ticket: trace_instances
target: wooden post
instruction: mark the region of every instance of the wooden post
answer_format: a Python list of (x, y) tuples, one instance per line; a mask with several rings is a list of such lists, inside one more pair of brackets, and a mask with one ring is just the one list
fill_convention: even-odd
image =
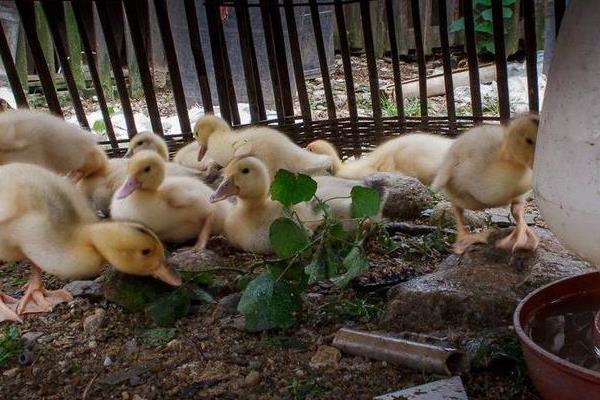
[(20, 81), (23, 88), (26, 94), (28, 94), (28, 80), (27, 61), (26, 48), (27, 50), (25, 35), (22, 25), (19, 25), (18, 34), (17, 49), (15, 57), (15, 62)]
[(65, 17), (67, 33), (67, 42), (70, 64), (74, 80), (79, 91), (87, 98), (88, 93), (84, 90), (86, 86), (82, 66), (82, 52), (79, 33), (78, 32), (73, 10), (70, 2), (64, 2), (65, 10)]
[(34, 2), (35, 10), (36, 28), (37, 34), (44, 56), (53, 80), (56, 71), (54, 49), (52, 40), (49, 32), (47, 19), (39, 2)]
[(105, 41), (100, 22), (95, 7), (93, 8), (94, 22), (94, 27), (96, 42), (96, 50), (97, 64), (103, 91), (107, 100), (114, 100), (115, 98), (111, 75), (111, 66)]

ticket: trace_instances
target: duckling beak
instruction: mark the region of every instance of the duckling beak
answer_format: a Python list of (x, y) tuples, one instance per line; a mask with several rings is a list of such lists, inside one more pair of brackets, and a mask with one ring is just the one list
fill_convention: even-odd
[(127, 179), (116, 192), (116, 198), (118, 199), (122, 199), (127, 197), (140, 187), (140, 183), (137, 181), (135, 177), (128, 177)]
[(166, 260), (160, 260), (157, 268), (152, 272), (151, 276), (168, 284), (172, 286), (180, 286), (182, 283), (181, 279), (178, 273), (166, 264)]
[(199, 146), (198, 157), (198, 162), (202, 161), (202, 160), (206, 154), (207, 150), (207, 146), (201, 145)]
[(214, 203), (223, 200), (231, 196), (239, 195), (239, 189), (234, 183), (232, 177), (226, 177), (217, 188), (214, 193), (210, 195), (209, 202)]

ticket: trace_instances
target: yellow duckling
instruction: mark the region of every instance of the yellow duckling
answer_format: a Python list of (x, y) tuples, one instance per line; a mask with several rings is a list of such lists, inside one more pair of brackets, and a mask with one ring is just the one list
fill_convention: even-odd
[(155, 151), (143, 150), (136, 153), (130, 161), (128, 167), (127, 178), (114, 195), (111, 204), (111, 215), (114, 220), (130, 220), (142, 223), (154, 231), (161, 240), (169, 242), (183, 242), (194, 238), (198, 238), (196, 246), (203, 249), (212, 233), (222, 233), (226, 213), (230, 210), (230, 202), (211, 204), (208, 199), (212, 193), (212, 189), (199, 180), (187, 177), (181, 177), (165, 176), (165, 162)]
[(416, 178), (426, 185), (430, 185), (434, 178), (446, 154), (454, 140), (436, 135), (417, 133), (406, 135), (387, 141), (360, 159), (343, 163), (340, 158), (334, 146), (326, 140), (317, 140), (310, 143), (306, 148), (311, 152), (328, 155), (334, 160), (333, 171), (335, 176), (352, 179), (361, 179), (368, 175), (378, 172), (397, 172), (407, 176), (411, 176)]
[(23, 298), (18, 301), (0, 292), (0, 321), (7, 320), (21, 321), (19, 314), (50, 311), (56, 304), (71, 300), (71, 296), (64, 290), (49, 291), (44, 288), (41, 278), (43, 271), (62, 278), (75, 279), (88, 278), (99, 274), (107, 261), (117, 269), (128, 274), (152, 276), (172, 285), (181, 285), (179, 277), (166, 266), (163, 246), (156, 235), (140, 224), (125, 222), (99, 222), (83, 196), (68, 180), (46, 169), (31, 164), (13, 163), (0, 168), (0, 260), (13, 261), (29, 260), (32, 264), (30, 277)]
[(129, 158), (133, 156), (137, 152), (143, 150), (152, 150), (159, 154), (165, 161), (169, 161), (169, 153), (168, 146), (162, 137), (149, 131), (144, 131), (138, 133), (130, 139), (127, 152), (124, 157)]
[[(223, 171), (224, 179), (210, 198), (210, 202), (218, 202), (232, 196), (237, 196), (238, 199), (233, 209), (226, 217), (224, 228), (225, 236), (230, 243), (243, 250), (256, 253), (269, 254), (273, 252), (269, 238), (269, 231), (271, 223), (282, 215), (282, 205), (278, 202), (271, 200), (269, 195), (270, 181), (268, 169), (262, 161), (255, 157), (248, 156), (234, 159)], [(311, 221), (318, 222), (320, 217), (313, 212), (311, 207), (306, 202), (293, 206), (301, 221)]]
[(533, 232), (528, 228), (524, 218), (524, 196), (531, 188), (533, 160), (538, 128), (538, 116), (524, 116), (513, 119), (508, 126), (481, 126), (473, 128), (458, 138), (449, 151), (431, 187), (435, 190), (441, 190), (454, 205), (457, 227), (457, 239), (454, 252), (461, 254), (470, 244), (487, 242), (488, 233), (471, 234), (466, 230), (463, 218), (463, 209), (476, 210), (511, 205), (511, 212), (516, 221), (516, 228), (510, 235), (497, 243), (497, 247), (509, 250), (536, 250), (539, 241)]
[(219, 165), (226, 166), (235, 158), (251, 155), (263, 161), (267, 167), (271, 179), (279, 169), (285, 169), (292, 172), (302, 172), (308, 174), (318, 174), (329, 170), (333, 164), (331, 157), (312, 153), (296, 145), (284, 134), (274, 129), (267, 127), (251, 127), (235, 132), (231, 128), (226, 121), (213, 115), (206, 115), (195, 124), (194, 132), (200, 147), (197, 160), (202, 160), (206, 154)]
[(0, 114), (0, 164), (19, 162), (34, 164), (44, 167), (60, 174), (69, 174), (74, 181), (78, 181), (85, 174), (98, 168), (94, 163), (100, 161), (97, 155), (96, 140), (94, 135), (58, 117), (48, 113), (37, 111), (20, 109), (7, 111)]

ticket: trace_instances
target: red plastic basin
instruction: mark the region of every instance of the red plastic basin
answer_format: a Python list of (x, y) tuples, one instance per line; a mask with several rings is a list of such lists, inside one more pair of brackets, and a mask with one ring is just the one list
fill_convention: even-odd
[(600, 293), (600, 272), (592, 272), (556, 281), (531, 293), (520, 302), (514, 314), (514, 325), (528, 366), (530, 378), (539, 392), (545, 400), (600, 400), (600, 373), (579, 366), (565, 360), (545, 350), (534, 342), (527, 334), (524, 329), (535, 313), (552, 303), (579, 295)]

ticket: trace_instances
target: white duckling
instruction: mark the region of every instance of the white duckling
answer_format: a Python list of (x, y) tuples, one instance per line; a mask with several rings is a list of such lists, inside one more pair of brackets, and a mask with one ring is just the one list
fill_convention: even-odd
[(100, 273), (107, 261), (117, 269), (128, 274), (152, 276), (172, 285), (181, 285), (179, 277), (166, 266), (163, 246), (156, 235), (140, 224), (127, 222), (99, 222), (83, 196), (68, 180), (46, 169), (31, 164), (14, 163), (0, 167), (0, 185), (3, 189), (0, 193), (0, 260), (12, 262), (26, 260), (31, 261), (31, 273), (24, 296), (18, 301), (0, 292), (0, 321), (7, 320), (21, 321), (19, 314), (50, 311), (56, 304), (71, 300), (70, 294), (63, 290), (50, 291), (44, 288), (41, 278), (43, 271), (64, 279), (80, 279), (93, 277)]
[(387, 141), (360, 159), (343, 163), (333, 145), (325, 140), (317, 140), (310, 143), (307, 147), (309, 151), (330, 156), (334, 161), (333, 171), (335, 176), (352, 179), (361, 179), (376, 172), (397, 172), (407, 176), (411, 176), (416, 178), (426, 185), (430, 185), (434, 178), (446, 154), (453, 142), (453, 139), (435, 135), (420, 133), (415, 133), (398, 137)]
[[(235, 159), (222, 171), (224, 179), (211, 197), (211, 202), (218, 202), (232, 196), (237, 196), (237, 201), (232, 211), (227, 214), (224, 228), (225, 236), (231, 244), (246, 251), (270, 255), (273, 251), (269, 238), (269, 232), (271, 223), (281, 216), (283, 207), (280, 203), (272, 200), (269, 195), (270, 183), (271, 182), (268, 169), (262, 161), (255, 157), (247, 156)], [(301, 203), (293, 206), (301, 221), (311, 222), (307, 225), (312, 228), (314, 223), (318, 223), (321, 217), (313, 212), (308, 203)]]
[(208, 200), (213, 190), (198, 179), (186, 177), (165, 176), (165, 162), (156, 152), (149, 150), (143, 150), (138, 152), (130, 159), (127, 172), (128, 177), (114, 195), (111, 204), (111, 217), (116, 220), (129, 220), (142, 223), (154, 231), (161, 240), (168, 242), (182, 242), (195, 238), (199, 238), (195, 247), (204, 248), (211, 234), (222, 232), (225, 217), (232, 205), (228, 202), (212, 204)]
[[(315, 196), (322, 201), (329, 205), (331, 211), (331, 215), (342, 222), (345, 230), (348, 232), (354, 231), (357, 227), (356, 221), (352, 217), (352, 202), (351, 195), (352, 189), (356, 186), (363, 186), (361, 181), (347, 179), (330, 176), (318, 176), (313, 178), (317, 183), (317, 190)], [(380, 209), (378, 214), (369, 218), (371, 221), (376, 222), (381, 220), (381, 214), (382, 206), (385, 202), (386, 192), (380, 194)]]
[(0, 164), (19, 162), (34, 164), (44, 167), (60, 174), (69, 174), (75, 182), (85, 174), (98, 167), (93, 163), (98, 162), (96, 143), (96, 138), (93, 134), (65, 121), (61, 118), (45, 112), (20, 109), (0, 113)]
[(457, 228), (457, 238), (454, 251), (460, 255), (470, 244), (487, 242), (488, 233), (471, 234), (466, 230), (463, 218), (463, 209), (478, 210), (509, 205), (517, 224), (515, 230), (508, 236), (497, 243), (497, 247), (509, 250), (536, 250), (539, 241), (533, 232), (528, 228), (524, 218), (524, 196), (531, 188), (533, 160), (538, 127), (538, 116), (522, 116), (511, 121), (508, 126), (479, 126), (471, 129), (458, 138), (449, 151), (431, 187), (435, 190), (440, 190), (447, 196), (454, 206)]
[(333, 161), (329, 156), (314, 154), (296, 145), (284, 134), (274, 129), (267, 127), (252, 127), (234, 132), (226, 121), (213, 115), (206, 115), (195, 124), (194, 132), (200, 148), (197, 160), (202, 160), (205, 154), (215, 161), (218, 165), (225, 166), (235, 158), (251, 155), (263, 161), (267, 167), (271, 180), (279, 169), (285, 169), (291, 172), (300, 172), (308, 174), (315, 174), (324, 173), (332, 167)]

